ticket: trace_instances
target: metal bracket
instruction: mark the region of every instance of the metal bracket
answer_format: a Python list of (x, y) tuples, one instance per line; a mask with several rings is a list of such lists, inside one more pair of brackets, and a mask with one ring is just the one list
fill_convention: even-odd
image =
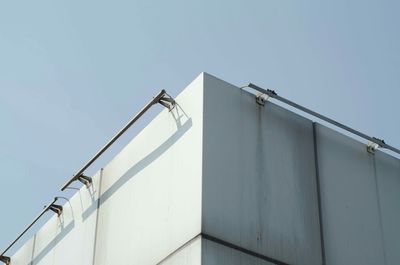
[(10, 265), (11, 261), (10, 257), (4, 256), (0, 256), (0, 261), (7, 265)]
[(385, 141), (383, 139), (375, 138), (377, 137), (372, 137), (373, 140), (376, 140), (374, 141), (369, 141), (367, 144), (367, 151), (372, 154), (374, 154), (377, 149), (382, 146), (385, 145)]
[(62, 214), (63, 208), (61, 205), (58, 205), (53, 203), (53, 204), (50, 205), (48, 209), (54, 212), (59, 216)]
[(170, 110), (172, 110), (176, 104), (175, 100), (170, 96), (167, 94), (166, 94), (157, 102), (159, 103)]
[(268, 100), (270, 97), (266, 94), (261, 93), (257, 93), (256, 98), (257, 105), (258, 104), (264, 106), (266, 101), (268, 101)]
[(92, 183), (92, 178), (82, 174), (80, 175), (77, 177), (76, 176), (76, 180), (80, 181), (82, 183), (88, 187), (90, 187), (90, 186)]

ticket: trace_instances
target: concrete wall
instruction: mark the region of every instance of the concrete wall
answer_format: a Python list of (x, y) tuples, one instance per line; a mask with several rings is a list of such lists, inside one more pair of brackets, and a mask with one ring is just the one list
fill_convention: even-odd
[(382, 239), (386, 262), (388, 264), (397, 264), (400, 260), (400, 228), (399, 230), (400, 219), (400, 161), (397, 159), (382, 152), (377, 152), (374, 159), (376, 170), (377, 199), (379, 203), (378, 207), (380, 215), (380, 220)]
[(204, 97), (204, 139), (203, 168), (203, 232), (258, 253), (287, 263), (308, 265), (321, 264), (320, 227), (319, 223), (312, 122), (273, 104), (257, 105), (253, 95), (223, 81), (206, 75)]
[(224, 264), (235, 265), (270, 265), (274, 264), (262, 259), (235, 249), (231, 247), (206, 239), (199, 235), (185, 244), (167, 257), (158, 264), (163, 265), (218, 265)]
[(34, 242), (34, 238), (32, 238), (26, 242), (12, 257), (12, 264), (15, 265), (26, 265), (31, 264), (32, 258), (33, 260)]
[(209, 75), (205, 75), (204, 88), (203, 213), (202, 232), (261, 255), (289, 264), (326, 264), (330, 265), (353, 264), (398, 264), (400, 260), (400, 203), (400, 160), (379, 150), (374, 154), (367, 153), (365, 144), (322, 125), (311, 121), (269, 102), (262, 106), (256, 104), (254, 96), (236, 87)]
[(158, 264), (163, 265), (202, 265), (202, 241), (201, 236), (197, 236), (189, 241), (173, 252), (164, 259)]
[(172, 112), (165, 109), (144, 129), (106, 166), (93, 177), (94, 183), (89, 189), (83, 187), (66, 203), (61, 217), (54, 216), (21, 248), (11, 257), (13, 265), (93, 264), (190, 265), (206, 264), (255, 265), (284, 264), (308, 265), (321, 264), (333, 265), (352, 264), (398, 264), (400, 260), (400, 203), (400, 160), (378, 150), (374, 155), (367, 152), (364, 144), (269, 102), (264, 107), (255, 103), (255, 96), (208, 74), (202, 74), (187, 87), (176, 99), (179, 104)]
[(39, 230), (35, 236), (12, 257), (12, 264), (34, 265), (67, 264), (156, 264), (201, 232), (201, 168), (202, 146), (202, 94), (203, 80), (201, 75), (186, 88), (176, 99), (179, 105), (171, 111), (165, 109), (124, 148), (113, 160), (93, 177), (94, 183), (90, 189), (83, 187), (66, 203), (61, 217), (54, 216)]
[(333, 130), (317, 124), (316, 129), (316, 138), (321, 196), (321, 204), (326, 260), (328, 264), (398, 264), (400, 260), (400, 231), (398, 227), (400, 223), (399, 217), (400, 213), (400, 165), (399, 160), (379, 151), (374, 155), (366, 152), (365, 144), (360, 143)]
[[(68, 264), (92, 264), (94, 251), (95, 237), (96, 214), (99, 182), (100, 178), (99, 172), (93, 178), (93, 184), (89, 189), (82, 187), (68, 202), (63, 205), (63, 214), (59, 217), (55, 215), (12, 257), (12, 265), (45, 264), (55, 264), (59, 265)], [(94, 214), (89, 216), (85, 215), (85, 211), (93, 209)], [(63, 202), (60, 198), (58, 203)]]
[(238, 250), (228, 246), (224, 245), (206, 239), (202, 239), (202, 265), (218, 265), (222, 264), (237, 265), (273, 265), (273, 263), (264, 260), (260, 258), (255, 256)]
[(201, 168), (202, 146), (202, 91), (203, 81), (200, 75), (177, 99), (179, 105), (170, 112), (166, 109), (162, 112), (141, 132), (104, 168), (103, 173), (98, 220), (96, 253), (95, 264), (155, 264), (159, 262), (186, 242), (200, 233), (201, 225)]

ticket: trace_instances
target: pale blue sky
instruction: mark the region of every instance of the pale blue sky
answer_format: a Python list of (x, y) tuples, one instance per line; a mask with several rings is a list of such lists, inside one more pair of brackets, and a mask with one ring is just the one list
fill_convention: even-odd
[[(366, 133), (384, 139), (395, 147), (400, 147), (399, 101), (400, 93), (400, 2), (376, 0), (334, 1), (166, 1), (49, 1), (9, 1), (0, 3), (0, 211), (0, 252), (58, 192), (62, 184), (162, 87), (175, 96), (203, 70), (236, 85), (242, 85), (251, 82), (267, 88), (273, 88), (281, 95)], [(158, 108), (150, 113), (110, 152), (88, 172), (96, 171), (162, 108)]]

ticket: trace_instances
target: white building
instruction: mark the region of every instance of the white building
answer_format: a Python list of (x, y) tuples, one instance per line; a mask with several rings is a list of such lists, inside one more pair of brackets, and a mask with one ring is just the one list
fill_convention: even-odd
[(256, 103), (255, 95), (205, 73), (194, 80), (176, 99), (178, 105), (172, 110), (165, 109), (153, 120), (107, 165), (94, 176), (90, 188), (84, 186), (64, 205), (61, 217), (54, 215), (28, 242), (11, 257), (11, 265), (125, 265), (129, 264), (148, 265), (215, 265), (222, 264), (239, 265), (290, 264), (295, 265), (400, 264), (400, 160), (379, 150), (372, 154), (367, 152), (365, 144), (269, 102), (263, 106)]

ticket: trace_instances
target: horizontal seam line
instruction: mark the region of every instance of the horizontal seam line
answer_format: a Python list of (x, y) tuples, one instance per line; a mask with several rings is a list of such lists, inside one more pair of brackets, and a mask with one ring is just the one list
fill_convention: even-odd
[(158, 265), (162, 263), (167, 260), (182, 249), (190, 244), (199, 237), (201, 237), (201, 233), (199, 234), (198, 234), (189, 240), (179, 247), (177, 248), (169, 254), (160, 260), (156, 265)]
[(258, 258), (275, 264), (278, 265), (290, 265), (287, 263), (285, 263), (269, 257), (255, 252), (236, 245), (225, 241), (223, 240), (204, 233), (200, 233), (203, 238), (214, 242), (225, 246), (236, 250), (241, 252)]

